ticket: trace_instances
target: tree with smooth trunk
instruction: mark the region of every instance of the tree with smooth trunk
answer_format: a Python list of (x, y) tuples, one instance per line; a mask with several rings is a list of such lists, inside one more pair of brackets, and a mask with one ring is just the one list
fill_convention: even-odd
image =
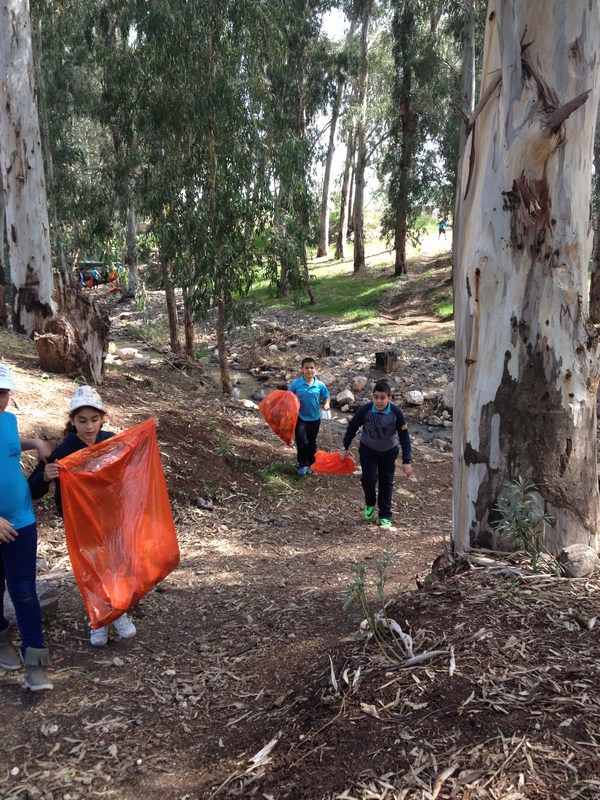
[(593, 147), (600, 83), (600, 5), (580, 0), (489, 0), (481, 95), (475, 109), (462, 170), (463, 193), (455, 272), (456, 361), (454, 411), (454, 500), (453, 539), (457, 550), (482, 542), (494, 543), (493, 526), (497, 503), (509, 482), (521, 477), (538, 488), (540, 508), (553, 520), (546, 528), (546, 547), (554, 553), (568, 543), (596, 544), (598, 525), (598, 489), (596, 455), (596, 393), (600, 379), (599, 332), (588, 318), (587, 273), (592, 244), (590, 201)]
[(16, 331), (30, 336), (44, 329), (46, 321), (52, 318), (56, 311), (51, 260), (51, 253), (42, 148), (35, 92), (35, 83), (29, 7), (27, 0), (3, 0), (0, 4), (0, 173), (4, 191), (7, 236), (13, 299), (13, 323)]

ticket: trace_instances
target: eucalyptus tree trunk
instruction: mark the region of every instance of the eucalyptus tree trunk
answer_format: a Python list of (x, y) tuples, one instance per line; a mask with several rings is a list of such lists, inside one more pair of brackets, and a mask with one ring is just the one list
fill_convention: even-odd
[(598, 523), (598, 490), (596, 456), (596, 392), (599, 384), (598, 331), (588, 320), (587, 271), (593, 240), (589, 213), (594, 132), (599, 98), (600, 5), (583, 0), (489, 0), (481, 98), (477, 106), (462, 171), (463, 193), (455, 275), (456, 360), (454, 416), (454, 543), (457, 550), (482, 542), (495, 543), (491, 531), (495, 506), (506, 484), (520, 476), (538, 487), (540, 506), (552, 517), (545, 544), (555, 554), (565, 544), (579, 542), (596, 546)]
[(5, 211), (3, 187), (0, 172), (0, 327), (6, 328), (8, 324), (8, 318), (5, 287), (6, 287), (6, 274), (4, 262), (5, 244)]
[(169, 335), (171, 351), (175, 354), (180, 354), (181, 348), (179, 338), (179, 326), (177, 312), (175, 293), (172, 278), (172, 264), (171, 259), (167, 256), (163, 255), (161, 258), (161, 270), (166, 303), (169, 326)]
[(131, 204), (127, 210), (127, 246), (125, 258), (125, 264), (128, 270), (128, 292), (135, 294), (139, 284), (138, 258), (137, 239), (137, 215), (134, 207)]
[(357, 162), (355, 174), (354, 217), (354, 273), (359, 272), (365, 269), (364, 202), (365, 177), (367, 157), (366, 132), (367, 102), (368, 72), (368, 52), (369, 28), (372, 6), (372, 0), (365, 0), (361, 26), (361, 38), (359, 84), (359, 116), (357, 126)]
[(191, 294), (189, 286), (185, 285), (182, 289), (184, 316), (184, 326), (185, 348), (186, 356), (190, 359), (195, 359), (195, 334), (193, 318), (190, 309), (190, 298)]
[(475, 93), (475, 0), (464, 0), (463, 4), (464, 22), (462, 37), (461, 97), (462, 105), (461, 111), (464, 116), (459, 119), (459, 158), (453, 222), (453, 264), (456, 264), (456, 249), (460, 220), (460, 206), (463, 188), (461, 182), (462, 164), (469, 128), (469, 119), (474, 111)]
[(330, 218), (329, 205), (332, 162), (335, 149), (335, 141), (343, 91), (345, 82), (340, 78), (335, 98), (333, 104), (330, 126), (330, 133), (325, 165), (321, 202), (320, 223), (320, 232), (318, 246), (317, 257), (323, 257), (328, 255), (329, 249), (329, 222)]
[(46, 322), (55, 315), (56, 305), (53, 295), (54, 290), (42, 150), (36, 100), (29, 6), (27, 0), (0, 0), (0, 173), (4, 185), (6, 222), (10, 269), (13, 288), (13, 323), (16, 331), (31, 336), (44, 328)]
[(408, 231), (408, 219), (410, 203), (410, 187), (412, 176), (415, 148), (416, 124), (412, 93), (414, 67), (411, 52), (411, 42), (415, 34), (415, 14), (411, 4), (407, 2), (398, 14), (394, 28), (397, 38), (395, 59), (396, 69), (402, 76), (399, 82), (397, 98), (401, 132), (398, 177), (398, 185), (396, 189), (394, 243), (395, 255), (394, 276), (402, 276), (408, 274), (407, 266), (406, 247)]
[(217, 305), (217, 316), (216, 337), (222, 389), (223, 393), (230, 395), (233, 393), (233, 385), (227, 357), (226, 340), (226, 319), (225, 296), (221, 288)]
[(595, 222), (595, 230), (590, 281), (589, 300), (589, 312), (590, 320), (595, 324), (600, 323), (600, 171), (600, 131), (597, 124), (594, 146), (595, 186), (594, 185), (595, 201), (592, 206), (596, 209)]
[(349, 188), (351, 167), (354, 157), (354, 127), (349, 127), (348, 134), (345, 162), (340, 194), (340, 214), (336, 242), (335, 257), (338, 261), (345, 259), (347, 254), (347, 245), (349, 210), (350, 205), (349, 200)]

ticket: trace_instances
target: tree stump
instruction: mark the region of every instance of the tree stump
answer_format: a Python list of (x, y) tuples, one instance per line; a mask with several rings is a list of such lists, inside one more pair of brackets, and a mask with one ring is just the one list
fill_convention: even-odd
[(396, 352), (392, 350), (388, 350), (384, 351), (375, 352), (375, 368), (385, 373), (389, 373), (393, 372), (397, 364), (398, 357)]

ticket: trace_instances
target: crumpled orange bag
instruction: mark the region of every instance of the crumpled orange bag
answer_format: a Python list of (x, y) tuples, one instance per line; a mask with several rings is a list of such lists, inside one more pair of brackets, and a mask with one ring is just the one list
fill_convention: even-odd
[(329, 453), (320, 450), (315, 453), (315, 460), (311, 466), (312, 471), (319, 474), (337, 474), (344, 475), (354, 473), (356, 466), (354, 460), (348, 455), (341, 461), (339, 452)]
[(125, 612), (178, 565), (180, 556), (166, 485), (158, 450), (155, 421), (151, 418), (99, 444), (87, 447), (60, 460), (60, 480), (67, 547), (76, 580), (93, 628), (107, 625)]
[(286, 390), (274, 390), (259, 403), (258, 407), (266, 422), (279, 437), (288, 445), (292, 444), (300, 406), (300, 402), (295, 394)]

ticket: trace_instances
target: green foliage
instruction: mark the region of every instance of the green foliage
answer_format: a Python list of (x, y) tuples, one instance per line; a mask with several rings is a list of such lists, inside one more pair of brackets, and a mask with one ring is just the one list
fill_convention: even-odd
[(435, 306), (434, 313), (444, 321), (449, 321), (453, 319), (454, 313), (454, 305), (452, 301), (443, 300)]
[(378, 611), (373, 605), (369, 596), (373, 583), (368, 581), (366, 569), (362, 563), (354, 564), (352, 580), (341, 590), (344, 599), (343, 610), (360, 623), (359, 638), (368, 638), (372, 640), (386, 660), (393, 664), (402, 663), (413, 656), (411, 637), (401, 629), (400, 625), (388, 616), (386, 608), (385, 589), (388, 578), (387, 571), (395, 558), (385, 551), (375, 565), (376, 579), (374, 585), (379, 607)]
[(495, 511), (499, 514), (499, 518), (493, 523), (496, 529), (505, 533), (529, 554), (533, 571), (537, 570), (540, 554), (549, 554), (545, 546), (545, 525), (551, 522), (551, 518), (540, 506), (539, 496), (536, 486), (528, 482), (520, 476), (504, 488), (504, 492), (495, 507)]

